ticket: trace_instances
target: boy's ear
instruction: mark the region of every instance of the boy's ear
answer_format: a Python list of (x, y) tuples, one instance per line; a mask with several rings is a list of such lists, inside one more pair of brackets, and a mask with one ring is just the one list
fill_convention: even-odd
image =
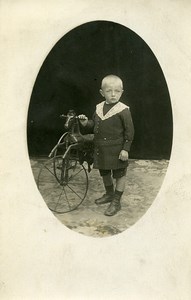
[(104, 97), (104, 94), (101, 88), (99, 91), (102, 96)]

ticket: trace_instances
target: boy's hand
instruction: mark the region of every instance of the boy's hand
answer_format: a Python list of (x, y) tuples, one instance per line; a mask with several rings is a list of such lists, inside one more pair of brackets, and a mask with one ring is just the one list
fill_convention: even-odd
[(82, 115), (78, 115), (78, 118), (80, 122), (83, 126), (86, 126), (88, 122), (88, 119), (85, 115), (81, 114)]
[(119, 159), (123, 161), (127, 161), (129, 156), (128, 152), (124, 150), (121, 150), (120, 154), (119, 155)]

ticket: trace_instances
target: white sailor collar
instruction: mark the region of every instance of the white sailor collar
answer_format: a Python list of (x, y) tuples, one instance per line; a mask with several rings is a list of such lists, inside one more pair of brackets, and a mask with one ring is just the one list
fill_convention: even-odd
[(104, 101), (100, 103), (96, 106), (96, 113), (100, 118), (101, 120), (105, 120), (122, 111), (127, 108), (129, 109), (129, 107), (121, 102), (119, 102), (115, 105), (104, 115), (103, 114), (103, 108), (105, 101)]

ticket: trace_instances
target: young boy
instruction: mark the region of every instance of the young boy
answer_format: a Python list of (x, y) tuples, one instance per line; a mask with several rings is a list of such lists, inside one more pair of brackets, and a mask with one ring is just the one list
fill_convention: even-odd
[[(94, 168), (99, 169), (100, 174), (102, 177), (106, 192), (101, 198), (95, 200), (96, 205), (110, 203), (105, 212), (105, 216), (113, 216), (121, 209), (120, 200), (125, 188), (126, 174), (130, 147), (134, 136), (134, 128), (129, 107), (119, 101), (123, 92), (123, 85), (122, 80), (117, 76), (113, 75), (109, 75), (103, 78), (100, 91), (101, 95), (106, 99), (104, 101), (98, 104), (92, 120), (90, 120), (84, 115), (79, 115), (80, 123), (87, 128), (94, 128)], [(112, 177), (116, 180), (116, 185), (115, 192)]]

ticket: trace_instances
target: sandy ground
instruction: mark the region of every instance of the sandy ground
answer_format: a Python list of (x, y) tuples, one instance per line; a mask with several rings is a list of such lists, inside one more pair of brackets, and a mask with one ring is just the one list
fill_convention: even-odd
[[(55, 213), (54, 214), (65, 226), (79, 233), (94, 237), (107, 237), (122, 232), (131, 226), (141, 218), (149, 208), (153, 202), (162, 184), (169, 162), (166, 160), (130, 160), (128, 171), (126, 177), (127, 181), (125, 191), (123, 195), (121, 203), (123, 208), (115, 216), (109, 217), (105, 216), (104, 212), (109, 204), (97, 206), (93, 201), (103, 195), (104, 189), (101, 178), (98, 171), (93, 169), (88, 174), (88, 179), (89, 185), (87, 194), (83, 202), (73, 211), (59, 214)], [(31, 159), (31, 165), (36, 182), (37, 180), (40, 168), (42, 164), (42, 159), (36, 158)], [(50, 184), (46, 184), (44, 188), (46, 197), (43, 193), (44, 201), (50, 200), (50, 195), (53, 189)], [(72, 186), (78, 189), (82, 188), (81, 180), (79, 176), (79, 184)]]

